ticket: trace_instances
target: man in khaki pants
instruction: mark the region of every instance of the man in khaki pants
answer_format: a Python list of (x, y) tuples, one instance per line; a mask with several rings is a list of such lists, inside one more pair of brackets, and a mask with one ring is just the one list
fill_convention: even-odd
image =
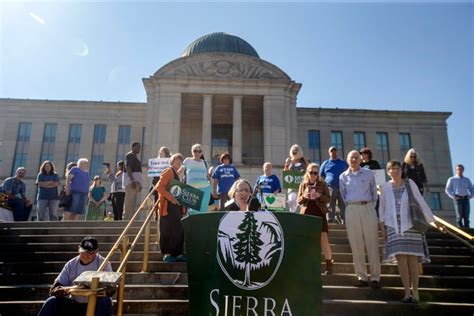
[[(369, 285), (369, 280), (371, 288), (376, 289), (380, 288), (380, 260), (378, 248), (378, 221), (376, 211), (374, 207), (377, 197), (376, 187), (374, 175), (372, 171), (360, 167), (361, 157), (358, 151), (352, 150), (347, 157), (349, 168), (339, 176), (341, 194), (346, 206), (346, 226), (353, 257), (354, 268), (358, 279), (356, 285), (358, 287), (365, 287)], [(365, 250), (366, 248), (370, 266), (370, 280), (367, 272), (365, 258)]]
[(137, 156), (141, 149), (140, 143), (134, 142), (131, 147), (131, 151), (126, 155), (125, 160), (126, 172), (123, 173), (122, 183), (125, 188), (124, 210), (123, 217), (124, 220), (130, 220), (134, 213), (136, 204), (137, 195), (141, 191), (142, 187), (142, 174), (141, 163)]

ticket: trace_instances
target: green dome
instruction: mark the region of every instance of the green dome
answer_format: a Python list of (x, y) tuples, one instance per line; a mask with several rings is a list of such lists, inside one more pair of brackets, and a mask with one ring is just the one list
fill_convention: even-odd
[(212, 33), (201, 37), (196, 40), (189, 45), (184, 52), (182, 56), (183, 57), (189, 56), (201, 53), (210, 53), (215, 52), (234, 53), (248, 55), (254, 57), (259, 58), (259, 56), (255, 49), (247, 42), (241, 38), (236, 36), (221, 32), (216, 33)]

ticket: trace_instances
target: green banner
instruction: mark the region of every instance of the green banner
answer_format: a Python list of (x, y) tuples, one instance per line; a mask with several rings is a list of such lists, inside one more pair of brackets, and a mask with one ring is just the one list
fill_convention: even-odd
[(283, 181), (283, 188), (286, 189), (298, 189), (301, 182), (302, 183), (303, 182), (304, 172), (302, 171), (283, 171), (282, 175)]
[(196, 209), (200, 209), (201, 203), (203, 196), (203, 191), (202, 191), (184, 183), (178, 181), (173, 178), (168, 185), (167, 189), (179, 202), (182, 205), (191, 208)]
[(245, 316), (268, 315), (313, 315), (321, 315), (322, 297), (322, 281), (320, 271), (321, 260), (320, 237), (322, 223), (321, 218), (284, 212), (258, 211), (260, 212), (221, 212), (191, 215), (181, 220), (185, 230), (190, 309), (189, 314), (195, 316), (241, 315)]

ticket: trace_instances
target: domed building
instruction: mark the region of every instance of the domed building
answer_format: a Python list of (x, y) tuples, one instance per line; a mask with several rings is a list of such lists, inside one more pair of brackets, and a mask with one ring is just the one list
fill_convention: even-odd
[(149, 158), (156, 157), (159, 147), (166, 146), (173, 152), (180, 152), (189, 157), (192, 144), (201, 142), (206, 160), (216, 164), (219, 155), (226, 150), (230, 153), (242, 176), (252, 181), (262, 172), (262, 164), (266, 161), (272, 162), (278, 175), (292, 144), (299, 143), (308, 158), (319, 163), (328, 158), (327, 149), (331, 146), (338, 147), (341, 159), (353, 148), (370, 147), (381, 166), (390, 159), (402, 159), (409, 148), (415, 147), (424, 158), (431, 192), (428, 198), (433, 208), (444, 217), (448, 218), (454, 215), (452, 202), (443, 193), (446, 180), (452, 173), (446, 121), (451, 113), (439, 112), (387, 111), (334, 109), (297, 106), (297, 96), (302, 86), (276, 65), (261, 58), (252, 45), (240, 37), (224, 33), (213, 33), (198, 38), (185, 49), (182, 56), (163, 66), (143, 81), (147, 96), (146, 102), (61, 101), (18, 99), (0, 99), (0, 160), (0, 180), (11, 175), (19, 165), (28, 169), (28, 195), (32, 200), (35, 190), (34, 181), (40, 162), (47, 159), (54, 161), (61, 174), (66, 163), (85, 156), (91, 163), (91, 174), (102, 174), (103, 162), (115, 163), (126, 155), (132, 142), (137, 141), (143, 143), (142, 162), (145, 166)]

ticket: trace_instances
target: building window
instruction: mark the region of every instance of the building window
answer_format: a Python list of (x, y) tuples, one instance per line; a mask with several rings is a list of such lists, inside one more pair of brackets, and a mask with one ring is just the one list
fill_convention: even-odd
[(96, 124), (94, 130), (94, 134), (92, 152), (90, 172), (90, 176), (92, 177), (96, 175), (100, 175), (102, 174), (104, 158), (104, 152), (106, 133), (106, 125), (100, 124)]
[(336, 148), (338, 152), (340, 157), (344, 157), (343, 146), (343, 135), (342, 131), (332, 131), (331, 134), (331, 146)]
[(358, 151), (359, 151), (363, 148), (366, 147), (365, 142), (365, 133), (363, 132), (354, 132), (353, 136), (354, 144), (354, 148)]
[(386, 166), (386, 164), (390, 159), (389, 153), (388, 134), (383, 132), (377, 132), (376, 135), (376, 143), (378, 155), (378, 159), (381, 166)]
[(81, 139), (82, 124), (70, 124), (69, 134), (68, 139), (67, 151), (66, 160), (66, 164), (70, 163), (71, 162), (76, 162), (79, 158), (79, 150)]
[(439, 192), (430, 192), (430, 199), (429, 197), (430, 206), (432, 210), (441, 210), (441, 197)]
[(31, 123), (21, 122), (20, 121), (17, 137), (16, 145), (15, 149), (14, 162), (12, 166), (12, 171), (11, 173), (13, 177), (17, 168), (22, 166), (26, 168), (27, 162), (28, 147), (31, 133)]
[(410, 133), (401, 133), (399, 134), (400, 140), (400, 146), (401, 156), (401, 160), (403, 160), (407, 152), (411, 147), (412, 149), (411, 142)]
[(126, 155), (130, 148), (131, 125), (120, 125), (119, 127), (118, 140), (117, 153), (116, 157), (116, 161), (124, 160)]
[(40, 161), (40, 166), (43, 161), (48, 160), (53, 161), (54, 159), (54, 150), (56, 138), (57, 123), (46, 123), (45, 126), (42, 145)]
[(308, 140), (309, 154), (311, 161), (315, 162), (319, 164), (321, 163), (321, 158), (320, 137), (320, 131), (318, 130), (308, 130)]

